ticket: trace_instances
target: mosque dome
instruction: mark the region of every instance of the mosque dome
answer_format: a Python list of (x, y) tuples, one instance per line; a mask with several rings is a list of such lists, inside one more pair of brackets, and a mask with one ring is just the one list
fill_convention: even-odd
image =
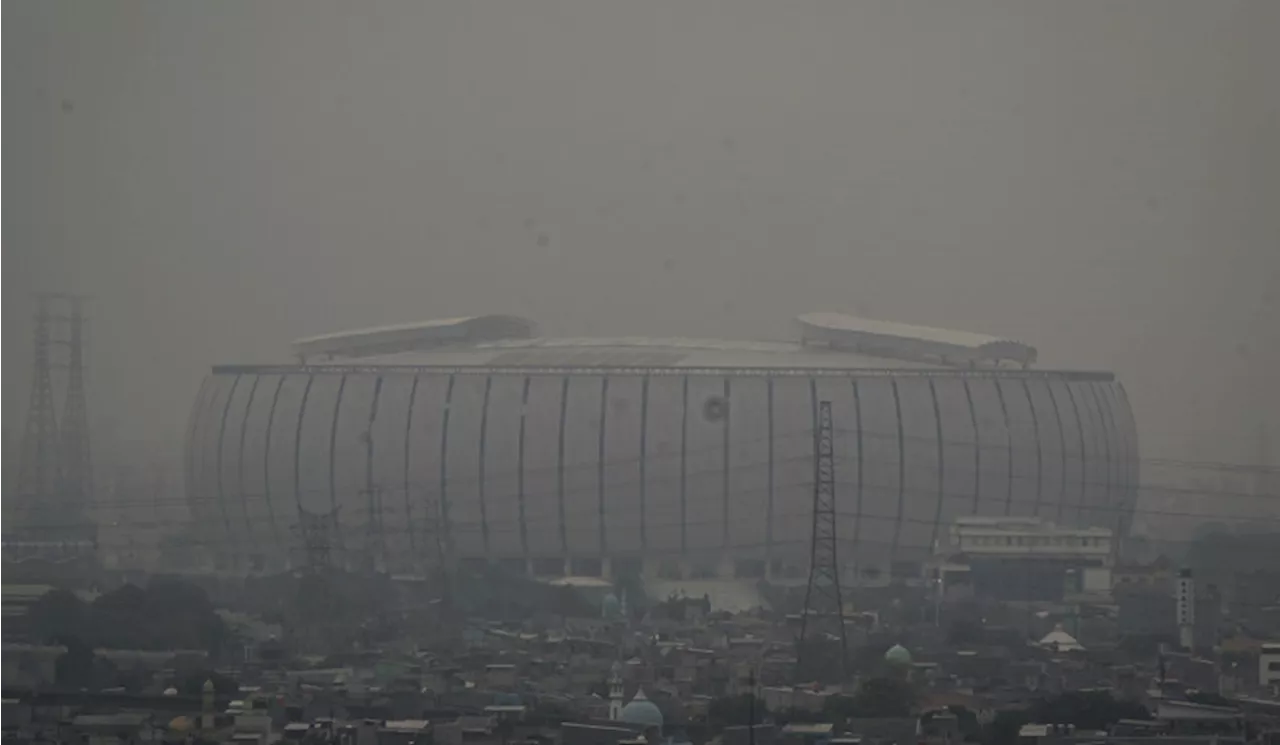
[(622, 708), (619, 719), (624, 723), (642, 726), (646, 728), (663, 728), (664, 718), (659, 708), (645, 696), (641, 688), (629, 703)]
[(194, 729), (194, 722), (189, 718), (185, 716), (177, 716), (168, 722), (168, 729), (175, 732), (187, 732)]
[(894, 665), (907, 666), (913, 664), (913, 659), (911, 653), (906, 648), (899, 644), (895, 644), (885, 652), (884, 657), (885, 661)]

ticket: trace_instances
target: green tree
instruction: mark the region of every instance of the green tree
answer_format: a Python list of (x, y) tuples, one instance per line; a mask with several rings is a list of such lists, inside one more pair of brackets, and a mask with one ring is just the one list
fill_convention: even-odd
[(916, 704), (917, 698), (914, 689), (905, 681), (889, 678), (880, 677), (869, 679), (862, 684), (853, 698), (853, 709), (855, 716), (864, 718), (903, 717), (910, 716)]
[(1107, 691), (1070, 691), (1056, 697), (1037, 702), (1031, 709), (1034, 721), (1057, 724), (1070, 724), (1084, 730), (1103, 730), (1121, 719), (1147, 719), (1151, 714), (1137, 702), (1117, 700)]
[(83, 640), (90, 628), (89, 607), (71, 592), (61, 589), (55, 589), (41, 596), (29, 609), (27, 617), (29, 624), (43, 642), (57, 638), (70, 637)]
[(65, 637), (57, 641), (67, 649), (55, 661), (55, 682), (59, 687), (95, 690), (105, 685), (113, 684), (113, 666), (108, 662), (97, 657), (89, 645), (76, 637)]
[(1020, 727), (1026, 723), (1069, 724), (1081, 730), (1104, 730), (1121, 719), (1150, 719), (1150, 713), (1141, 705), (1135, 702), (1116, 699), (1107, 691), (1072, 691), (1054, 697), (1036, 700), (1024, 711), (1000, 711), (988, 728), (985, 742), (989, 745), (1015, 745)]
[(709, 703), (707, 719), (708, 723), (716, 732), (730, 726), (746, 726), (751, 723), (760, 723), (766, 712), (763, 701), (757, 699), (750, 693), (718, 698)]
[(896, 679), (879, 677), (870, 679), (864, 682), (853, 696), (838, 695), (829, 697), (824, 704), (823, 716), (838, 723), (859, 718), (893, 718), (910, 716), (915, 708), (917, 698), (914, 690), (908, 683)]
[(137, 649), (198, 649), (216, 655), (229, 636), (226, 627), (202, 589), (193, 584), (178, 580), (157, 579), (145, 589), (129, 584), (101, 596), (89, 607), (90, 637), (97, 646)]
[(1229, 707), (1235, 707), (1236, 705), (1233, 701), (1219, 694), (1206, 691), (1195, 691), (1187, 694), (1187, 700), (1193, 703), (1210, 706)]
[(947, 637), (948, 644), (952, 646), (963, 646), (975, 644), (982, 641), (982, 628), (980, 623), (966, 619), (957, 619), (950, 624)]

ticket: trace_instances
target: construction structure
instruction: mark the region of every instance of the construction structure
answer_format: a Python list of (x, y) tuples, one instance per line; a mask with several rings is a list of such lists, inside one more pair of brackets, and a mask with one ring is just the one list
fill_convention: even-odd
[(818, 406), (818, 428), (815, 434), (814, 481), (812, 516), (811, 557), (799, 638), (797, 644), (797, 679), (842, 682), (847, 678), (847, 644), (839, 567), (835, 488), (834, 433), (830, 401), (821, 401)]
[(215, 365), (193, 403), (186, 453), (187, 498), (210, 565), (234, 571), (261, 565), (267, 573), (288, 568), (298, 511), (340, 512), (348, 552), (373, 556), (391, 575), (421, 574), (436, 561), (492, 563), (541, 577), (639, 575), (671, 581), (725, 579), (753, 585), (762, 578), (802, 584), (809, 573), (814, 450), (819, 401), (828, 401), (836, 423), (835, 462), (851, 464), (841, 472), (841, 577), (848, 588), (922, 576), (950, 525), (965, 515), (1041, 517), (1063, 526), (1108, 528), (1117, 538), (1126, 535), (1139, 488), (1136, 428), (1124, 389), (1109, 372), (1037, 369), (1034, 347), (998, 337), (818, 313), (799, 316), (790, 340), (752, 341), (632, 337), (566, 338), (542, 336), (533, 321), (504, 315), (482, 315), (330, 334), (299, 340), (280, 365)]
[[(96, 530), (91, 513), (93, 501), (93, 477), (85, 384), (86, 362), (86, 320), (83, 297), (56, 293), (39, 293), (34, 321), (32, 384), (20, 455), (16, 498), (5, 520), (4, 557), (10, 561), (46, 560), (60, 563), (93, 554), (96, 546)], [(58, 416), (55, 401), (55, 375), (64, 372), (62, 416)]]

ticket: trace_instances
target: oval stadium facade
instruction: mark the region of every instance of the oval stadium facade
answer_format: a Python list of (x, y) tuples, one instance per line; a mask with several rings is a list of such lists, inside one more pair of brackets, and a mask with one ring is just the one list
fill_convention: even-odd
[(288, 365), (215, 367), (203, 383), (192, 411), (186, 454), (188, 500), (202, 541), (219, 567), (271, 572), (298, 563), (308, 525), (327, 524), (325, 539), (340, 556), (361, 557), (390, 571), (415, 572), (435, 557), (520, 563), (534, 573), (593, 573), (628, 562), (649, 570), (696, 575), (802, 573), (807, 565), (812, 524), (816, 419), (821, 400), (832, 404), (838, 537), (844, 562), (880, 570), (925, 560), (959, 516), (1037, 516), (1060, 524), (1127, 529), (1137, 495), (1136, 427), (1123, 388), (1109, 372), (1037, 371), (1031, 347), (993, 338), (820, 314), (799, 317), (796, 342), (735, 342), (634, 338), (551, 339), (536, 336), (533, 323), (507, 316), (485, 316), (316, 337), (294, 343), (298, 361)]

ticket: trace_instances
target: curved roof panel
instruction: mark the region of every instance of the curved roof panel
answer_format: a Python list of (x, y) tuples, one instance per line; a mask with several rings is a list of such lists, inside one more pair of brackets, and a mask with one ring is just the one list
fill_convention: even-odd
[[(932, 361), (875, 356), (844, 348), (788, 342), (774, 342), (625, 337), (603, 338), (534, 338), (471, 343), (465, 342), (350, 359), (326, 358), (305, 365), (215, 365), (215, 371), (249, 371), (282, 373), (332, 371), (337, 372), (439, 370), (495, 373), (554, 374), (605, 372), (621, 374), (816, 375), (849, 373), (923, 375), (958, 372), (988, 374), (987, 370), (972, 371)], [(1020, 371), (1001, 369), (989, 373), (1041, 376), (1104, 381), (1114, 379), (1110, 372), (1051, 370)]]
[(351, 358), (434, 348), (444, 345), (482, 342), (502, 339), (531, 337), (536, 331), (536, 324), (528, 319), (506, 315), (483, 315), (410, 323), (318, 335), (297, 340), (292, 343), (294, 353), (304, 359), (315, 356)]
[(816, 343), (871, 355), (902, 359), (931, 360), (947, 365), (969, 365), (979, 362), (996, 363), (1005, 359), (1027, 366), (1034, 362), (1037, 355), (1035, 348), (1019, 342), (982, 334), (867, 319), (831, 312), (814, 312), (796, 317), (803, 343)]

